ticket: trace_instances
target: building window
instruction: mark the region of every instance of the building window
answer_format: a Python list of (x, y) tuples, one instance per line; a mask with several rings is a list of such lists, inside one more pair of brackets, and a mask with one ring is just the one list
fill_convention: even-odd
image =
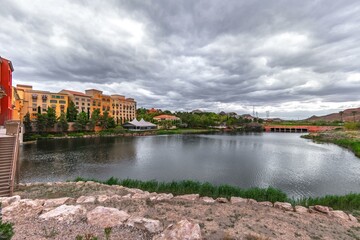
[(50, 100), (50, 103), (57, 103), (57, 100)]
[(79, 102), (74, 103), (77, 105), (79, 105)]
[(79, 100), (79, 98), (75, 98), (75, 100)]
[(62, 100), (59, 100), (59, 103), (62, 104), (66, 104), (66, 101)]

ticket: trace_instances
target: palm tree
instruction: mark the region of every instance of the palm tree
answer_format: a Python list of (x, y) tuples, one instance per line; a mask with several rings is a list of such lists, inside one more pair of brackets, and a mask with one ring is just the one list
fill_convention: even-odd
[(357, 112), (356, 111), (352, 111), (354, 121), (355, 123), (356, 119), (355, 116)]
[(340, 121), (343, 122), (343, 115), (344, 111), (340, 111), (339, 113), (340, 117)]

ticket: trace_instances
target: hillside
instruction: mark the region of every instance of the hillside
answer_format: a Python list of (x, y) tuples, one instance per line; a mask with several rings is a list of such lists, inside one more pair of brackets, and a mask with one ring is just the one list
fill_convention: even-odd
[[(341, 120), (341, 116), (339, 112), (335, 113), (332, 113), (327, 115), (321, 116), (315, 116), (315, 115), (307, 119), (304, 120), (308, 121), (326, 121), (330, 122), (335, 121), (339, 121)], [(353, 109), (348, 109), (344, 110), (342, 116), (342, 120), (346, 122), (350, 121), (354, 121), (354, 113), (352, 112), (355, 112), (355, 119), (356, 121), (360, 121), (360, 108), (351, 108)]]

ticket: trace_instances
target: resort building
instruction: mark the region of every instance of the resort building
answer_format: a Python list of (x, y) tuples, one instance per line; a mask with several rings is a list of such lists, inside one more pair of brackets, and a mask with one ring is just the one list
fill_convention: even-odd
[(163, 114), (164, 115), (160, 115), (153, 118), (154, 120), (159, 121), (178, 121), (181, 119), (177, 117), (176, 116)]
[(99, 112), (102, 114), (101, 110), (102, 100), (102, 91), (94, 89), (88, 89), (90, 90), (85, 90), (85, 94), (91, 97), (91, 113), (95, 110), (97, 109), (101, 111)]
[(111, 96), (107, 95), (102, 95), (101, 107), (101, 111), (102, 115), (106, 110), (109, 114), (109, 116), (112, 116), (110, 112), (111, 100)]
[(60, 116), (62, 112), (66, 112), (68, 105), (68, 95), (63, 93), (56, 93), (47, 91), (35, 90), (29, 85), (16, 85), (16, 92), (19, 99), (14, 102), (19, 101), (19, 106), (22, 106), (19, 115), (19, 121), (28, 111), (30, 114), (30, 118), (35, 119), (38, 113), (46, 113), (49, 107), (53, 108), (56, 112), (56, 116)]
[(14, 70), (12, 63), (12, 62), (0, 56), (0, 125), (4, 125), (4, 122), (8, 120), (12, 120), (12, 108), (13, 110), (12, 101), (12, 73)]
[(159, 111), (157, 109), (153, 108), (152, 108), (148, 110), (147, 111), (148, 114), (156, 113)]
[(102, 91), (94, 89), (90, 89), (85, 91), (86, 95), (91, 96), (91, 101), (92, 103), (91, 108), (91, 112), (96, 109), (100, 109), (100, 114), (102, 114), (106, 111), (108, 111), (110, 117), (114, 117), (116, 123), (121, 124), (132, 119), (136, 118), (136, 101), (132, 98), (125, 98), (125, 96), (115, 94), (110, 96), (108, 95), (104, 95)]
[(13, 118), (17, 120), (22, 120), (26, 113), (29, 112), (31, 119), (35, 119), (38, 113), (45, 113), (49, 107), (54, 108), (58, 117), (60, 116), (62, 112), (66, 112), (70, 101), (73, 101), (78, 112), (83, 112), (87, 113), (91, 116), (92, 112), (97, 109), (99, 110), (101, 115), (106, 111), (109, 113), (109, 117), (113, 117), (117, 124), (122, 124), (136, 117), (136, 103), (134, 99), (125, 97), (121, 95), (104, 95), (102, 91), (95, 89), (86, 90), (85, 93), (65, 89), (57, 93), (46, 91), (35, 90), (29, 85), (18, 85), (13, 88), (12, 109), (17, 110), (13, 114)]
[(69, 95), (68, 96), (70, 101), (74, 102), (76, 109), (80, 112), (85, 112), (90, 114), (91, 110), (91, 96), (85, 94), (80, 92), (69, 90), (63, 90), (59, 92), (62, 93)]

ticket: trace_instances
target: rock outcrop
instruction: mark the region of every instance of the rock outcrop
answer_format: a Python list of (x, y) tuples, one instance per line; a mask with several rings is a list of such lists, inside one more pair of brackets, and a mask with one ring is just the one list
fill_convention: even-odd
[[(109, 186), (93, 182), (84, 182), (68, 183), (34, 183), (20, 186), (25, 190), (17, 192), (22, 196), (29, 197), (22, 199), (19, 195), (8, 198), (1, 198), (3, 219), (7, 221), (14, 222), (16, 229), (15, 239), (45, 239), (44, 232), (49, 233), (48, 228), (53, 228), (60, 232), (65, 232), (68, 237), (60, 236), (54, 239), (74, 239), (79, 234), (84, 234), (91, 230), (98, 234), (103, 234), (105, 228), (111, 228), (112, 239), (122, 238), (131, 239), (211, 239), (242, 238), (246, 239), (247, 234), (259, 236), (260, 239), (275, 236), (279, 239), (294, 239), (294, 232), (306, 238), (306, 228), (314, 236), (315, 225), (320, 224), (320, 229), (326, 229), (329, 234), (321, 231), (322, 237), (327, 238), (331, 237), (340, 239), (348, 233), (360, 234), (360, 228), (357, 218), (350, 214), (324, 206), (317, 205), (308, 208), (301, 206), (293, 207), (290, 203), (282, 202), (258, 202), (252, 199), (236, 197), (215, 199), (208, 197), (201, 197), (197, 194), (190, 194), (175, 197), (171, 194), (159, 193), (151, 193), (137, 189), (131, 189), (120, 186)], [(59, 198), (50, 199), (40, 198), (52, 194)], [(64, 191), (63, 196), (58, 191)], [(336, 232), (337, 236), (331, 236)]]

